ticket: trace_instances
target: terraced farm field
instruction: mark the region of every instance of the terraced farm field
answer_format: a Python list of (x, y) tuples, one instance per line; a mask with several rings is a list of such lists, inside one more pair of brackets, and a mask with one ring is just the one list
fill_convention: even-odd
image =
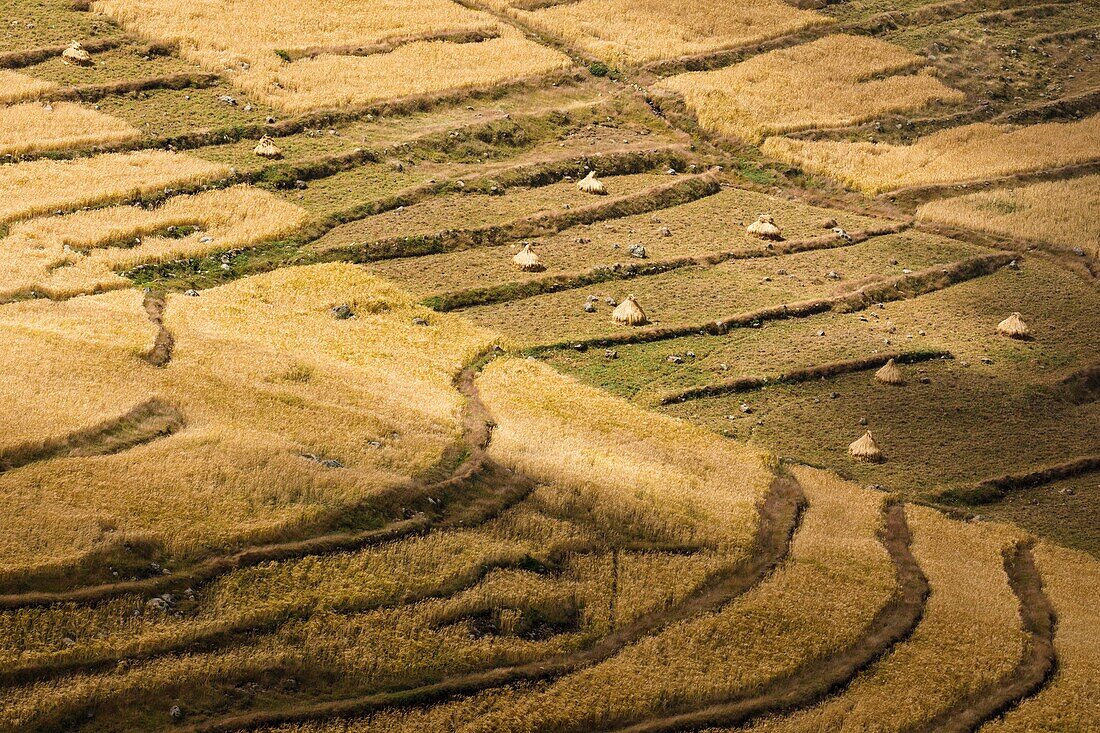
[(1100, 588), (1100, 306), (1098, 4), (1009, 0), (718, 3), (645, 0), (308, 0), (279, 4), (242, 0), (8, 0), (0, 24), (0, 558), (0, 731), (265, 731), (269, 733), (694, 731), (1083, 732), (1100, 730), (1100, 652), (1095, 601)]

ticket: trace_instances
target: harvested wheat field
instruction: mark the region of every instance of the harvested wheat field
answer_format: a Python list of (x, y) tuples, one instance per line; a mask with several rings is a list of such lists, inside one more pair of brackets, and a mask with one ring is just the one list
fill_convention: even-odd
[(1095, 219), (1098, 139), (1095, 3), (849, 2), (590, 0), (308, 0), (275, 4), (249, 0), (9, 0), (0, 17), (0, 574), (0, 731), (58, 733), (679, 733), (1100, 731), (1095, 601), (1100, 554), (1100, 306)]
[(718, 71), (689, 73), (662, 81), (657, 88), (680, 94), (704, 128), (759, 143), (766, 137), (815, 128), (841, 127), (875, 119), (889, 113), (916, 112), (932, 102), (961, 101), (963, 94), (949, 88), (924, 69), (925, 60), (899, 46), (871, 38), (837, 34), (810, 43), (770, 52)]

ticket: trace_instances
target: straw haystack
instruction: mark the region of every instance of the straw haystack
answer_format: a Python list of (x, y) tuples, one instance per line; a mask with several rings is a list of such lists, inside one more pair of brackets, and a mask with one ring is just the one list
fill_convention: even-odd
[(782, 239), (781, 231), (775, 224), (772, 216), (765, 214), (761, 214), (756, 221), (748, 226), (747, 231), (750, 235), (767, 240), (778, 240)]
[(80, 66), (89, 66), (93, 64), (91, 56), (82, 46), (79, 42), (73, 41), (61, 54), (63, 60), (68, 63)]
[(1020, 312), (1014, 312), (1010, 316), (999, 323), (996, 330), (1002, 335), (1017, 339), (1028, 339), (1031, 335), (1030, 329), (1022, 319)]
[(280, 148), (275, 145), (273, 138), (265, 134), (260, 140), (253, 150), (254, 154), (269, 159), (277, 159), (282, 157), (282, 152)]
[(595, 171), (590, 171), (587, 176), (577, 183), (578, 188), (583, 192), (598, 195), (602, 195), (606, 194), (606, 189), (603, 183), (596, 178)]
[(535, 272), (545, 269), (538, 255), (531, 250), (531, 243), (526, 243), (521, 250), (513, 258), (513, 263), (521, 270), (527, 272)]
[(881, 382), (892, 385), (903, 385), (905, 382), (904, 376), (901, 370), (897, 365), (894, 358), (890, 358), (885, 365), (880, 368), (875, 374), (875, 379)]
[(616, 323), (633, 326), (640, 326), (646, 324), (648, 320), (646, 315), (638, 303), (634, 295), (630, 295), (613, 310), (612, 317)]
[(869, 462), (881, 462), (884, 458), (870, 431), (867, 431), (862, 437), (850, 444), (848, 450), (851, 456), (858, 461)]

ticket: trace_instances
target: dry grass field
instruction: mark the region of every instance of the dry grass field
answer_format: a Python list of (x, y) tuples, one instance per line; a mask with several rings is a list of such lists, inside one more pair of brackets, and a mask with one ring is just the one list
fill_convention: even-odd
[(136, 139), (138, 131), (126, 123), (90, 109), (69, 103), (46, 104), (31, 102), (0, 108), (0, 155), (19, 155), (29, 152), (49, 151), (89, 145), (106, 144)]
[(0, 731), (47, 733), (511, 733), (1100, 731), (1095, 602), (1100, 541), (1100, 337), (1096, 0), (1086, 2), (467, 0), (261, 3), (257, 0), (9, 0), (0, 13), (0, 569)]
[(118, 153), (66, 160), (39, 160), (10, 164), (3, 167), (4, 176), (0, 180), (0, 223), (6, 224), (19, 219), (47, 213), (60, 209), (72, 209), (114, 202), (135, 195), (155, 193), (169, 187), (192, 186), (224, 177), (229, 173), (229, 168), (182, 154), (160, 151), (141, 151), (130, 153)]
[(932, 186), (995, 178), (1039, 170), (1095, 161), (1100, 153), (1100, 116), (1093, 116), (1077, 122), (1048, 123), (1025, 127), (1009, 128), (981, 123), (944, 130), (920, 139), (911, 145), (794, 140), (786, 138), (769, 138), (761, 148), (765, 153), (820, 174), (833, 177), (854, 188), (871, 194), (911, 187)]
[(1100, 176), (1084, 176), (1078, 179), (1037, 183), (1026, 186), (933, 201), (921, 207), (917, 214), (920, 220), (935, 224), (980, 231), (1002, 236), (1022, 238), (1096, 260), (1100, 258), (1100, 225), (1092, 214), (1100, 209)]
[(59, 216), (32, 219), (11, 226), (8, 236), (0, 242), (6, 254), (0, 285), (0, 298), (9, 298), (34, 292), (56, 299), (126, 287), (131, 281), (116, 273), (146, 265), (244, 248), (294, 231), (307, 220), (305, 211), (270, 194), (246, 187), (235, 187), (168, 199), (164, 204), (151, 210), (132, 206), (105, 207)]
[(37, 97), (54, 87), (53, 83), (27, 75), (7, 70), (0, 70), (0, 104), (10, 104)]
[[(291, 112), (367, 104), (381, 100), (428, 95), (531, 78), (566, 69), (571, 64), (565, 56), (533, 43), (484, 14), (471, 11), (450, 0), (383, 2), (364, 3), (352, 8), (332, 0), (276, 9), (259, 1), (239, 3), (228, 13), (220, 3), (203, 3), (188, 10), (169, 0), (99, 0), (94, 6), (124, 26), (153, 41), (179, 45), (182, 56), (213, 72), (224, 74), (235, 86), (265, 102)], [(447, 34), (474, 35), (485, 40), (468, 43), (447, 40)]]
[(539, 30), (563, 39), (583, 52), (613, 65), (633, 65), (714, 51), (756, 42), (832, 22), (818, 13), (798, 9), (776, 0), (753, 0), (732, 5), (711, 0), (692, 2), (685, 0), (630, 2), (626, 0), (579, 0), (575, 2), (527, 2), (523, 0), (488, 0), (487, 5)]
[(927, 61), (899, 46), (872, 38), (837, 34), (799, 46), (773, 51), (716, 71), (688, 73), (661, 82), (657, 88), (680, 94), (705, 129), (760, 143), (766, 137), (815, 128), (841, 127), (875, 119), (889, 113), (915, 112), (933, 101), (960, 101), (963, 95), (922, 70)]

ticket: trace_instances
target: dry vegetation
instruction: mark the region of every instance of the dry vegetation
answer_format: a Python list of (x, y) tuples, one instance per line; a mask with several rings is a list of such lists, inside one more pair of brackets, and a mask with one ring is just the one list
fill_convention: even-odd
[(1100, 176), (1086, 176), (1062, 181), (1042, 182), (1020, 187), (937, 200), (924, 205), (918, 211), (918, 217), (925, 222), (986, 232), (1007, 237), (1022, 238), (1068, 250), (1079, 248), (1092, 258), (1100, 258), (1100, 225), (1095, 214), (1100, 208)]
[(581, 510), (600, 525), (628, 530), (654, 541), (715, 544), (743, 551), (751, 541), (755, 528), (753, 506), (759, 501), (769, 475), (766, 454), (730, 443), (683, 423), (655, 416), (572, 380), (533, 360), (509, 360), (492, 363), (479, 381), (481, 392), (497, 423), (491, 450), (501, 461), (543, 481), (583, 488), (584, 496), (558, 495), (559, 511), (568, 515)]
[(1095, 729), (1100, 716), (1100, 689), (1096, 673), (1100, 660), (1100, 642), (1097, 638), (1097, 612), (1095, 599), (1100, 590), (1100, 563), (1093, 556), (1064, 549), (1055, 545), (1041, 544), (1036, 550), (1036, 564), (1043, 577), (1045, 591), (1049, 596), (1057, 617), (1056, 649), (1059, 656), (1059, 666), (1049, 686), (1031, 699), (1022, 701), (1019, 707), (982, 727), (981, 733), (1028, 733)]
[(767, 53), (716, 71), (688, 73), (659, 82), (658, 88), (681, 94), (704, 128), (759, 143), (767, 136), (809, 129), (853, 125), (891, 112), (916, 111), (934, 101), (960, 101), (963, 96), (920, 68), (926, 64), (925, 59), (895, 45), (873, 38), (840, 34), (827, 36), (817, 41)]
[[(740, 250), (761, 252), (761, 241), (746, 233), (745, 228), (760, 212), (780, 212), (778, 221), (789, 240), (809, 239), (831, 234), (822, 223), (836, 217), (838, 224), (853, 232), (887, 224), (880, 219), (822, 208), (738, 188), (726, 188), (715, 194), (684, 204), (648, 213), (575, 227), (534, 240), (534, 247), (546, 270), (532, 275), (517, 272), (510, 259), (518, 243), (503, 251), (499, 248), (476, 248), (413, 259), (395, 260), (371, 265), (371, 270), (418, 294), (437, 295), (466, 288), (484, 287), (568, 273), (581, 273), (597, 267), (629, 264), (628, 245), (641, 243), (646, 249), (647, 259), (654, 262)], [(546, 199), (551, 204), (564, 199), (568, 189), (553, 187), (563, 194)], [(617, 178), (609, 180), (613, 192), (618, 190)], [(530, 191), (525, 199), (532, 202), (537, 191)]]
[(1020, 532), (996, 525), (970, 526), (951, 521), (931, 510), (911, 506), (907, 512), (914, 537), (913, 552), (929, 580), (930, 595), (921, 621), (911, 636), (882, 660), (855, 679), (843, 695), (792, 716), (769, 719), (750, 729), (754, 733), (786, 733), (823, 731), (910, 730), (931, 720), (937, 713), (992, 684), (1014, 668), (1026, 642), (1020, 627), (1018, 604), (1005, 576), (1003, 551), (1020, 538)]
[(34, 219), (11, 226), (8, 236), (0, 241), (6, 255), (0, 267), (0, 299), (35, 292), (54, 299), (130, 286), (130, 280), (116, 273), (139, 266), (247, 247), (288, 233), (305, 223), (305, 211), (267, 192), (241, 186), (172, 198), (153, 210), (128, 205), (89, 210), (61, 216)]
[(0, 108), (0, 155), (20, 155), (24, 153), (57, 150), (92, 145), (99, 145), (135, 139), (139, 134), (137, 130), (125, 122), (79, 105), (65, 102), (51, 103), (35, 103), (31, 102)]
[[(0, 475), (4, 504), (15, 517), (2, 552), (6, 571), (58, 561), (123, 538), (163, 542), (170, 556), (193, 555), (237, 541), (278, 538), (430, 469), (459, 437), (458, 416), (462, 401), (451, 385), (452, 374), (487, 345), (487, 335), (454, 319), (431, 314), (427, 327), (411, 323), (423, 311), (397, 290), (352, 267), (335, 265), (281, 271), (207, 292), (197, 298), (175, 295), (167, 305), (166, 324), (176, 341), (172, 362), (163, 370), (148, 365), (139, 357), (151, 347), (153, 335), (135, 292), (119, 293), (59, 303), (33, 302), (4, 308), (5, 371), (26, 374), (5, 402), (3, 451), (27, 453), (27, 446), (88, 428), (155, 395), (178, 409), (186, 419), (185, 430), (117, 455), (38, 462)], [(67, 378), (57, 370), (72, 368), (73, 348), (90, 362)], [(337, 321), (329, 310), (346, 302), (356, 317)], [(343, 467), (330, 470), (305, 455), (338, 460)], [(78, 315), (85, 327), (70, 332), (66, 326)]]
[(0, 104), (10, 104), (34, 98), (51, 89), (56, 85), (51, 82), (9, 70), (0, 69)]
[[(172, 0), (98, 0), (94, 7), (150, 40), (179, 45), (181, 55), (207, 69), (227, 76), (235, 86), (261, 101), (292, 111), (366, 104), (380, 100), (435, 94), (452, 90), (481, 87), (544, 75), (570, 66), (567, 57), (527, 40), (513, 29), (498, 24), (491, 16), (471, 11), (450, 0), (375, 2), (361, 3), (352, 8), (335, 0), (275, 8), (260, 0), (237, 3), (231, 13), (218, 3), (207, 2), (185, 9)], [(457, 31), (482, 32), (497, 36), (475, 44), (416, 39)], [(357, 56), (355, 49), (396, 42), (396, 50)], [(316, 48), (318, 55), (295, 58)]]
[[(974, 3), (592, 0), (314, 0), (304, 3), (149, 0), (10, 0), (0, 27), (0, 234), (0, 644), (0, 730), (268, 730), (283, 733), (663, 730), (715, 726), (715, 707), (751, 709), (741, 731), (929, 731), (960, 709), (982, 733), (1097, 729), (1096, 561), (1049, 542), (1096, 551), (1096, 358), (1100, 325), (1095, 286), (1074, 256), (1024, 252), (1032, 242), (1094, 254), (1097, 175), (932, 202), (910, 223), (917, 193), (869, 202), (810, 173), (833, 176), (866, 193), (979, 181), (1096, 160), (1091, 28), (1063, 40), (1030, 38), (1090, 22), (1090, 2), (991, 9)], [(1022, 487), (979, 481), (1073, 460), (1087, 471)], [(872, 376), (886, 352), (951, 355), (902, 365), (904, 385), (884, 385)], [(633, 292), (652, 323), (637, 330), (613, 323), (611, 309)], [(887, 460), (855, 464), (845, 447), (871, 429)], [(1030, 341), (999, 337), (995, 324), (1016, 310), (1030, 327)], [(93, 48), (92, 65), (66, 64), (58, 46), (79, 38)], [(1014, 240), (1019, 255), (976, 244), (997, 237), (943, 236), (953, 227)], [(511, 258), (529, 238), (545, 269), (522, 273)], [(784, 238), (762, 241), (746, 230), (762, 214), (772, 215)], [(948, 518), (914, 498), (1024, 527)], [(575, 179), (594, 167), (609, 196), (582, 193)], [(706, 387), (748, 377), (765, 380), (708, 398)], [(268, 133), (284, 154), (276, 163), (252, 152)], [(680, 94), (697, 120), (653, 94)], [(1056, 628), (1034, 622), (1050, 597)], [(989, 504), (974, 488), (1007, 485)]]
[(487, 5), (510, 15), (531, 27), (564, 39), (585, 53), (616, 65), (630, 65), (714, 51), (773, 38), (814, 26), (829, 24), (832, 20), (812, 11), (800, 10), (778, 0), (750, 0), (733, 4), (712, 0), (699, 1), (685, 0), (579, 0), (575, 2), (548, 3), (546, 8), (525, 11), (523, 3), (512, 0), (488, 0)]
[(69, 160), (38, 160), (0, 166), (0, 224), (61, 209), (72, 209), (106, 203), (142, 194), (153, 193), (170, 186), (193, 185), (223, 177), (229, 173), (229, 168), (182, 154), (160, 151), (142, 151), (130, 153), (116, 153)]
[(766, 154), (802, 167), (808, 171), (834, 177), (846, 185), (872, 195), (901, 188), (930, 186), (981, 180), (1092, 161), (1097, 159), (1100, 148), (1100, 114), (1077, 122), (1039, 124), (1026, 127), (1016, 127), (978, 123), (944, 130), (924, 137), (910, 145), (862, 142), (806, 141), (777, 137), (766, 140), (762, 148)]

